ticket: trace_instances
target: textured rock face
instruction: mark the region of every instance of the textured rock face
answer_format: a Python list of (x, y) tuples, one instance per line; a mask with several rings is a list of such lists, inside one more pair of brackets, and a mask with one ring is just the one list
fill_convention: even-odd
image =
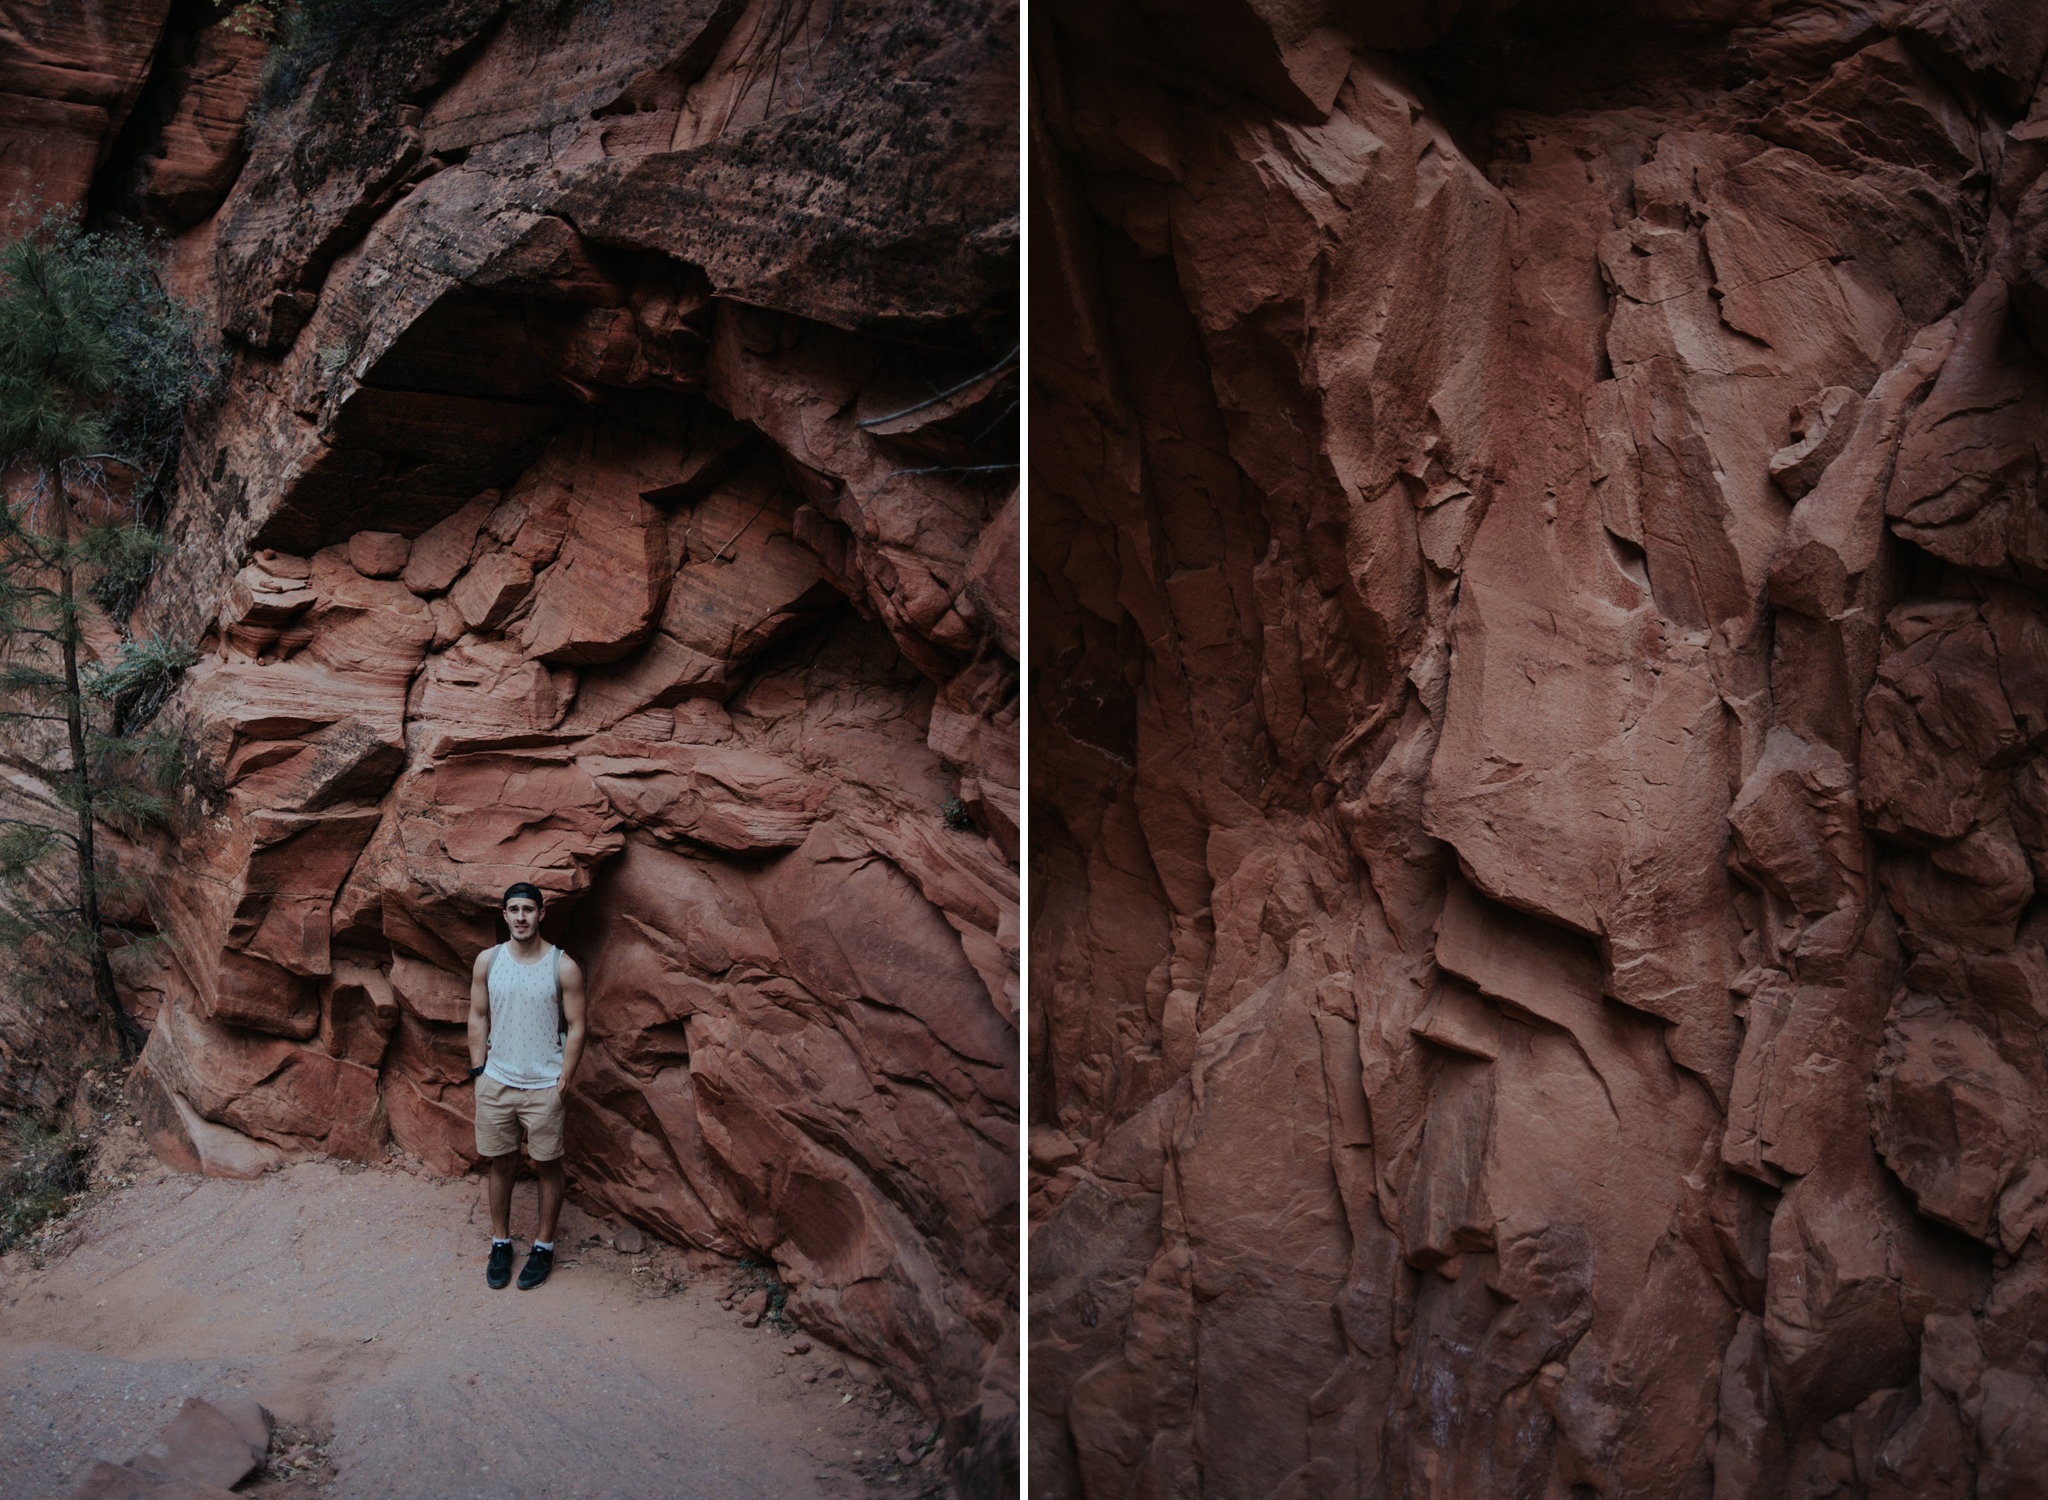
[(2033, 5), (1690, 4), (1287, 8), (1055, 6), (1035, 68), (1033, 595), (1032, 1472), (1063, 1495), (1837, 1497), (2024, 1494), (2048, 1471), (2048, 1167), (2043, 1167), (2048, 651), (2042, 504), (2048, 28)]
[(175, 545), (131, 623), (199, 644), (202, 656), (168, 709), (194, 748), (174, 838), (128, 857), (150, 873), (149, 923), (168, 940), (123, 980), (158, 1009), (135, 1091), (160, 1153), (189, 1167), (246, 1176), (295, 1151), (379, 1158), (391, 1141), (449, 1174), (475, 1163), (464, 1035), (470, 962), (495, 940), (501, 890), (528, 879), (549, 894), (547, 928), (587, 969), (592, 1039), (569, 1106), (569, 1176), (589, 1205), (681, 1240), (775, 1263), (796, 1321), (874, 1362), (945, 1422), (957, 1481), (990, 1494), (1016, 1461), (1019, 1107), (1016, 15), (1008, 6), (569, 5), (450, 0), (360, 32), (242, 126), (265, 72), (261, 46), (185, 14), (137, 43), (158, 69), (94, 191), (174, 231), (173, 274), (223, 337), (229, 375), (190, 436), (165, 521)]
[(0, 231), (10, 235), (40, 209), (80, 203), (144, 87), (148, 69), (173, 0), (23, 0), (0, 15)]

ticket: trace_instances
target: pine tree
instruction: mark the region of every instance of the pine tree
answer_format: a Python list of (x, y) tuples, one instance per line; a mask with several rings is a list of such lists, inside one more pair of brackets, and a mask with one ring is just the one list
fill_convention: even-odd
[(134, 235), (84, 232), (63, 216), (49, 215), (0, 252), (0, 679), (0, 774), (8, 774), (11, 808), (0, 819), (0, 946), (85, 979), (106, 1012), (124, 1057), (134, 1057), (145, 1034), (121, 1003), (109, 956), (108, 878), (97, 839), (101, 825), (132, 830), (168, 812), (160, 790), (176, 751), (174, 737), (146, 727), (191, 653), (161, 640), (124, 640), (109, 661), (95, 661), (86, 641), (87, 625), (133, 603), (162, 545), (143, 521), (152, 494), (175, 458), (184, 403), (199, 381), (193, 317), (163, 288), (147, 243)]

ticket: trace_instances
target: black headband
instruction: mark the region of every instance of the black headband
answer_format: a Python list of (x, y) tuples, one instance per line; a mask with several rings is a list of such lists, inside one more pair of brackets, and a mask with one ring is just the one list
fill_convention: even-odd
[(508, 887), (501, 902), (501, 908), (515, 898), (525, 897), (544, 907), (545, 902), (542, 893), (535, 885), (525, 882), (519, 882)]

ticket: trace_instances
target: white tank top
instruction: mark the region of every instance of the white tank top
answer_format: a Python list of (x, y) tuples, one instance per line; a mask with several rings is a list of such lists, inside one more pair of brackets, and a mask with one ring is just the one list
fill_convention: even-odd
[(563, 1059), (563, 1036), (558, 999), (559, 950), (549, 945), (538, 960), (528, 965), (513, 958), (508, 944), (498, 945), (487, 973), (490, 1021), (485, 1074), (502, 1084), (517, 1089), (545, 1089), (559, 1084)]

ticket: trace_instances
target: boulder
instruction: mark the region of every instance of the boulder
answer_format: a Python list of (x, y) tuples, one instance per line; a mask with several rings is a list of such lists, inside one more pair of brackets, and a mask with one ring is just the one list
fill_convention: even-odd
[(427, 596), (443, 592), (469, 564), (480, 531), (501, 498), (497, 491), (485, 491), (411, 541), (401, 578), (413, 592)]
[(164, 1482), (184, 1480), (230, 1489), (259, 1469), (268, 1451), (271, 1423), (270, 1413), (246, 1396), (228, 1399), (230, 1409), (198, 1398), (187, 1398), (154, 1442), (126, 1462), (128, 1467)]
[(385, 579), (397, 577), (407, 569), (412, 544), (404, 536), (389, 532), (362, 531), (349, 538), (348, 549), (349, 561), (356, 571), (368, 579)]
[(432, 758), (504, 745), (541, 744), (560, 721), (574, 687), (573, 674), (552, 671), (544, 664), (529, 659), (515, 641), (483, 639), (466, 634), (430, 658), (415, 690), (419, 721), (432, 728), (426, 751)]
[(2037, 436), (2048, 395), (2048, 369), (2015, 329), (2006, 282), (1992, 277), (1974, 293), (1959, 315), (1958, 348), (1908, 430), (1885, 504), (1898, 534), (1933, 554), (1966, 567), (2022, 581), (2037, 589), (2048, 583), (2048, 529), (2031, 497), (2037, 492), (2043, 459)]
[[(1887, 1034), (1873, 1104), (1877, 1145), (1924, 1215), (1992, 1242), (2003, 1195), (2040, 1152), (2029, 1106), (2034, 1092), (1985, 1035), (1966, 1023), (1933, 1013), (1898, 1018)], [(2035, 1209), (2038, 1191), (2021, 1193), (2015, 1206), (2023, 1212)]]
[(499, 629), (526, 597), (532, 586), (534, 575), (531, 564), (516, 554), (492, 552), (460, 577), (449, 594), (449, 601), (459, 613), (466, 628), (473, 631), (493, 631)]
[(182, 1479), (163, 1481), (126, 1465), (117, 1465), (105, 1460), (96, 1460), (79, 1476), (66, 1500), (218, 1500), (235, 1492), (202, 1482)]
[(131, 1079), (130, 1096), (137, 1104), (146, 1140), (157, 1157), (176, 1170), (232, 1179), (253, 1179), (283, 1163), (286, 1155), (276, 1147), (253, 1139), (232, 1128), (202, 1118), (182, 1096), (140, 1068)]
[(97, 1460), (78, 1476), (70, 1493), (71, 1500), (215, 1500), (262, 1467), (268, 1451), (273, 1423), (269, 1410), (239, 1391), (208, 1400), (187, 1398), (171, 1421), (150, 1445), (123, 1464)]
[(520, 633), (529, 656), (553, 663), (583, 665), (611, 662), (627, 655), (651, 633), (668, 591), (667, 526), (662, 516), (642, 495), (668, 481), (659, 448), (649, 453), (645, 444), (632, 445), (626, 454), (613, 454), (606, 431), (592, 431), (588, 447), (571, 458), (580, 474), (562, 549), (537, 582), (532, 610)]

